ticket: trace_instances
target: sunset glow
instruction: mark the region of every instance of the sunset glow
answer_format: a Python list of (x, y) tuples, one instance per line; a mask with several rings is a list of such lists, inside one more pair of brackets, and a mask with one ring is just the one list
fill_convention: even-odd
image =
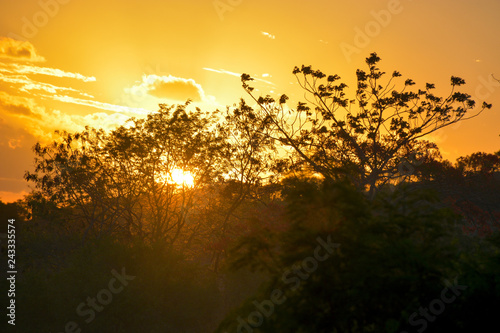
[[(443, 95), (449, 91), (449, 80), (452, 75), (460, 76), (468, 82), (465, 90), (480, 104), (485, 100), (493, 104), (493, 108), (479, 117), (433, 133), (429, 138), (438, 144), (444, 157), (453, 161), (458, 157), (478, 151), (494, 152), (500, 148), (500, 85), (492, 76), (500, 77), (499, 2), (416, 1), (366, 0), (349, 3), (337, 1), (276, 1), (271, 3), (262, 1), (100, 1), (24, 0), (20, 1), (3, 1), (0, 5), (0, 142), (0, 195), (2, 200), (14, 201), (30, 191), (22, 175), (33, 166), (32, 146), (38, 141), (47, 143), (55, 138), (54, 130), (81, 131), (87, 126), (109, 130), (126, 122), (130, 117), (143, 118), (158, 109), (158, 103), (179, 104), (191, 98), (194, 106), (209, 111), (232, 105), (243, 98), (250, 100), (241, 87), (240, 75), (247, 72), (254, 77), (257, 93), (276, 95), (287, 93), (290, 107), (305, 99), (291, 72), (295, 66), (310, 65), (327, 73), (340, 75), (353, 95), (355, 90), (356, 69), (365, 67), (364, 58), (375, 51), (383, 59), (382, 66), (388, 73), (396, 69), (422, 87), (428, 82), (436, 84), (436, 91)], [(181, 182), (192, 183), (189, 177)]]
[(500, 257), (500, 0), (301, 0), (0, 0), (0, 254), (7, 278), (2, 281), (3, 321), (16, 332), (148, 332), (259, 333), (318, 332), (355, 333), (380, 332), (487, 332), (498, 325)]
[(194, 186), (194, 178), (190, 172), (184, 171), (180, 169), (174, 169), (170, 174), (170, 178), (172, 182), (177, 184), (183, 186), (191, 187)]

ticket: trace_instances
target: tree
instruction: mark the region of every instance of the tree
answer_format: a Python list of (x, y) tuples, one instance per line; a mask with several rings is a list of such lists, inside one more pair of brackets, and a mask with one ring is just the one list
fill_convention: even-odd
[(222, 213), (220, 226), (215, 234), (214, 243), (218, 244), (214, 250), (214, 270), (218, 269), (220, 257), (225, 253), (225, 247), (234, 227), (230, 222), (235, 220), (238, 208), (248, 199), (258, 200), (260, 196), (259, 191), (266, 178), (272, 176), (271, 169), (276, 153), (274, 141), (265, 133), (266, 127), (249, 106), (242, 99), (237, 107), (227, 108), (225, 116), (222, 122), (221, 130), (227, 139), (223, 152), (224, 157), (223, 161), (225, 176), (220, 185), (221, 189), (220, 194), (220, 209)]
[(493, 154), (481, 152), (476, 152), (470, 155), (458, 157), (456, 164), (456, 168), (466, 175), (476, 174), (480, 173), (484, 175), (490, 174), (500, 171), (500, 151)]
[[(102, 143), (105, 138), (105, 134), (102, 130), (98, 130), (86, 128), (84, 132), (73, 134), (55, 131), (60, 135), (60, 139), (47, 146), (43, 146), (38, 142), (33, 148), (35, 155), (35, 172), (26, 172), (25, 179), (35, 183), (35, 188), (29, 201), (38, 212), (47, 208), (51, 212), (64, 210), (71, 221), (83, 221), (86, 229), (84, 239), (90, 231), (101, 235), (106, 229), (111, 230), (118, 213), (116, 209), (116, 201), (120, 199), (114, 178), (110, 177), (109, 171), (101, 158), (103, 149)], [(110, 190), (113, 185), (115, 190)]]
[(451, 76), (451, 93), (446, 97), (439, 97), (433, 94), (434, 84), (427, 83), (424, 90), (411, 91), (414, 81), (410, 79), (405, 80), (403, 88), (395, 88), (393, 81), (402, 76), (398, 71), (394, 71), (388, 81), (383, 82), (384, 73), (377, 66), (381, 59), (373, 52), (366, 60), (368, 71), (357, 69), (357, 87), (354, 99), (348, 98), (345, 91), (348, 86), (344, 83), (338, 83), (340, 77), (336, 75), (327, 75), (309, 66), (296, 67), (293, 71), (300, 85), (310, 98), (307, 103), (299, 102), (295, 110), (288, 109), (285, 104), (289, 97), (283, 94), (277, 101), (269, 95), (257, 97), (249, 83), (252, 79), (247, 73), (241, 76), (243, 87), (259, 106), (257, 114), (268, 127), (268, 132), (274, 138), (293, 151), (295, 160), (304, 163), (315, 172), (328, 179), (346, 177), (360, 189), (368, 188), (371, 197), (379, 186), (385, 184), (398, 174), (398, 167), (403, 160), (409, 158), (417, 141), (430, 133), (460, 121), (475, 117), (485, 109), (491, 108), (491, 104), (484, 102), (479, 110), (469, 116), (470, 111), (475, 107), (475, 102), (470, 95), (455, 90), (466, 82), (459, 77)]
[(249, 267), (266, 272), (270, 277), (257, 294), (228, 316), (221, 324), (217, 332), (234, 331), (250, 332), (246, 325), (256, 332), (398, 332), (408, 323), (408, 317), (421, 306), (440, 295), (446, 279), (453, 279), (459, 269), (453, 237), (453, 226), (456, 216), (448, 210), (439, 207), (437, 198), (426, 192), (409, 191), (400, 186), (393, 192), (379, 191), (372, 201), (346, 182), (336, 183), (314, 180), (289, 180), (283, 190), (286, 206), (287, 229), (275, 232), (266, 228), (243, 237), (235, 248), (231, 260), (233, 268)]
[[(62, 133), (59, 141), (47, 146), (35, 144), (36, 166), (34, 173), (27, 172), (25, 178), (35, 183), (38, 195), (62, 207), (71, 209), (73, 221), (83, 219), (86, 229), (84, 237), (89, 233), (99, 236), (103, 234), (119, 234), (144, 238), (152, 244), (163, 244), (171, 246), (184, 236), (185, 245), (191, 238), (186, 234), (199, 232), (199, 225), (193, 221), (189, 222), (189, 215), (194, 205), (200, 203), (199, 189), (221, 174), (221, 146), (224, 140), (217, 129), (215, 115), (197, 109), (188, 113), (186, 109), (190, 102), (176, 106), (160, 105), (160, 110), (149, 115), (144, 119), (131, 119), (129, 126), (122, 126), (110, 132), (88, 128), (83, 133)], [(174, 183), (173, 175), (175, 171), (189, 173), (194, 177), (192, 185)]]
[[(186, 112), (189, 102), (174, 108), (161, 104), (158, 112), (150, 115), (145, 119), (133, 120), (133, 126), (125, 131), (130, 139), (127, 158), (133, 158), (138, 162), (133, 169), (140, 175), (144, 192), (143, 199), (141, 203), (147, 223), (144, 227), (152, 242), (156, 244), (167, 244), (171, 246), (182, 236), (187, 243), (199, 229), (201, 221), (193, 221), (188, 217), (195, 205), (202, 205), (204, 200), (200, 195), (202, 188), (222, 175), (221, 162), (221, 149), (225, 139), (221, 136), (216, 123), (216, 115), (198, 110)], [(190, 174), (193, 178), (193, 184), (178, 184), (173, 181), (173, 175), (176, 171)]]

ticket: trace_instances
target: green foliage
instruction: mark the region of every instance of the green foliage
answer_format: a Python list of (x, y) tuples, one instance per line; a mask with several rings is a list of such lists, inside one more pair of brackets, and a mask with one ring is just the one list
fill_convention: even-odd
[[(68, 321), (76, 321), (84, 332), (139, 332), (199, 332), (214, 326), (220, 306), (220, 296), (212, 276), (204, 274), (197, 264), (187, 262), (181, 255), (171, 252), (162, 252), (143, 245), (139, 242), (135, 244), (125, 244), (109, 239), (102, 239), (98, 241), (89, 242), (83, 247), (73, 251), (68, 257), (65, 265), (56, 271), (45, 270), (41, 268), (30, 270), (18, 277), (17, 293), (18, 311), (17, 330), (28, 332), (62, 332)], [(88, 315), (82, 316), (77, 314), (76, 309), (82, 302), (86, 303), (88, 297), (94, 298), (103, 289), (109, 288), (109, 281), (114, 277), (112, 269), (122, 273), (122, 267), (128, 275), (135, 276), (121, 292), (114, 294), (112, 300), (101, 312), (95, 311), (95, 319), (87, 323)]]
[[(285, 303), (275, 306), (273, 313), (253, 332), (379, 332), (392, 325), (396, 328), (408, 321), (408, 316), (420, 306), (439, 295), (445, 279), (455, 277), (458, 271), (455, 246), (450, 232), (455, 215), (444, 209), (438, 207), (432, 195), (410, 192), (404, 186), (393, 192), (381, 193), (371, 202), (347, 184), (302, 181), (290, 183), (284, 192), (288, 208), (289, 227), (286, 232), (274, 235), (253, 234), (251, 238), (243, 239), (235, 254), (235, 268), (241, 267), (244, 261), (249, 266), (266, 270), (272, 277), (259, 293), (249, 300), (220, 326), (218, 332), (233, 331), (238, 327), (238, 317), (246, 319), (255, 308), (252, 301), (263, 302), (276, 289), (283, 291), (286, 298)], [(318, 262), (317, 270), (304, 275), (297, 287), (288, 271), (302, 266), (305, 258), (313, 256), (318, 245), (318, 237), (340, 244), (339, 249), (323, 262)], [(268, 247), (262, 252), (263, 243)]]

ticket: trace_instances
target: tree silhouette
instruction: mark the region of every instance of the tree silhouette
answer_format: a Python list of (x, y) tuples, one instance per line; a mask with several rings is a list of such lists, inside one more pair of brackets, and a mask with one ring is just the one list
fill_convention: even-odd
[[(60, 207), (70, 208), (73, 213), (72, 219), (85, 221), (85, 236), (90, 232), (97, 236), (116, 233), (144, 238), (153, 244), (163, 244), (171, 246), (181, 237), (187, 237), (185, 233), (198, 231), (196, 224), (189, 225), (188, 216), (198, 197), (200, 187), (216, 179), (222, 172), (220, 160), (224, 138), (218, 134), (215, 116), (198, 110), (186, 113), (187, 104), (175, 106), (160, 105), (160, 111), (151, 114), (145, 119), (130, 119), (131, 126), (122, 126), (108, 133), (91, 128), (76, 134), (62, 133), (61, 139), (48, 146), (35, 145), (34, 150), (37, 155), (35, 173), (27, 172), (25, 178), (35, 183), (37, 194)], [(171, 175), (174, 170), (182, 170), (193, 175), (194, 183), (192, 187), (174, 182)]]
[(456, 168), (460, 170), (464, 174), (468, 175), (480, 173), (485, 175), (500, 171), (500, 151), (493, 154), (481, 152), (477, 152), (467, 156), (462, 156), (457, 159)]
[[(217, 332), (234, 331), (251, 332), (246, 326), (257, 332), (394, 332), (408, 324), (408, 316), (422, 305), (439, 296), (443, 286), (443, 281), (457, 275), (456, 245), (452, 242), (454, 215), (451, 211), (438, 207), (438, 198), (425, 191), (408, 191), (403, 186), (392, 192), (379, 191), (373, 201), (369, 199), (349, 184), (321, 182), (307, 179), (290, 179), (283, 190), (286, 206), (286, 218), (288, 225), (284, 231), (278, 232), (267, 229), (243, 237), (234, 249), (231, 261), (233, 268), (249, 267), (267, 272), (271, 277), (256, 295), (227, 317), (221, 324)], [(271, 305), (270, 300), (276, 291), (281, 291), (281, 301)], [(256, 311), (260, 313), (262, 320), (257, 319)], [(320, 245), (318, 238), (328, 245)]]
[(265, 132), (265, 126), (245, 102), (241, 100), (238, 106), (233, 108), (227, 108), (224, 118), (221, 123), (220, 130), (227, 139), (223, 149), (223, 167), (225, 175), (222, 186), (220, 208), (223, 213), (221, 223), (215, 235), (214, 242), (220, 245), (214, 248), (214, 270), (218, 269), (219, 261), (225, 250), (221, 245), (225, 245), (233, 227), (229, 224), (235, 217), (236, 212), (245, 200), (251, 198), (255, 199), (259, 197), (259, 190), (265, 181), (265, 177), (271, 177), (272, 162), (276, 159), (276, 150), (274, 142)]
[(277, 101), (269, 95), (257, 97), (249, 83), (252, 79), (247, 73), (241, 76), (243, 87), (258, 104), (259, 108), (257, 114), (268, 127), (271, 136), (293, 150), (296, 160), (306, 163), (312, 170), (328, 179), (347, 177), (360, 189), (368, 187), (371, 197), (378, 186), (385, 184), (398, 174), (398, 167), (403, 160), (410, 158), (416, 141), (437, 130), (463, 120), (477, 116), (485, 109), (491, 108), (491, 104), (484, 102), (478, 111), (469, 116), (469, 112), (475, 107), (475, 102), (470, 95), (455, 90), (466, 82), (459, 77), (451, 76), (451, 93), (446, 97), (439, 97), (433, 94), (434, 84), (427, 83), (424, 90), (410, 90), (415, 83), (412, 79), (406, 79), (402, 88), (397, 88), (393, 82), (402, 75), (395, 70), (388, 81), (383, 82), (384, 72), (377, 67), (381, 59), (373, 52), (366, 60), (368, 71), (357, 69), (357, 86), (354, 99), (350, 99), (345, 92), (347, 85), (339, 82), (340, 77), (336, 75), (327, 75), (309, 66), (295, 67), (293, 73), (309, 98), (307, 103), (299, 102), (295, 110), (290, 110), (285, 106), (289, 96), (283, 95)]

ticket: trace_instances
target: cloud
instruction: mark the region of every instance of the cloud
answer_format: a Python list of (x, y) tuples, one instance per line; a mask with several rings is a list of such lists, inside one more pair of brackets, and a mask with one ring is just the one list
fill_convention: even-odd
[(193, 79), (178, 78), (171, 75), (166, 76), (150, 75), (143, 75), (141, 83), (125, 90), (128, 92), (137, 95), (141, 93), (145, 93), (158, 98), (165, 98), (180, 101), (186, 101), (188, 98), (195, 102), (200, 102), (205, 100), (205, 94), (203, 89), (200, 84), (196, 83)]
[(93, 96), (82, 92), (73, 88), (56, 86), (51, 84), (37, 81), (31, 79), (24, 75), (5, 75), (1, 73), (7, 71), (1, 68), (0, 69), (0, 81), (10, 83), (21, 86), (17, 89), (20, 91), (27, 92), (34, 90), (44, 91), (51, 94), (55, 94), (59, 92), (57, 91), (75, 92), (81, 95), (89, 97), (93, 98)]
[(150, 114), (151, 111), (141, 108), (136, 108), (118, 105), (96, 101), (85, 99), (81, 99), (68, 96), (64, 95), (57, 95), (53, 96), (49, 96), (55, 100), (63, 102), (70, 103), (92, 107), (109, 111), (124, 113), (131, 113), (137, 115), (143, 115)]
[(274, 40), (276, 38), (275, 35), (269, 34), (271, 33), (261, 31), (261, 34), (269, 38)]
[(241, 73), (237, 73), (228, 71), (223, 69), (218, 69), (218, 70), (210, 68), (204, 68), (202, 69), (206, 70), (222, 74), (226, 74), (238, 77), (241, 77)]
[[(22, 65), (14, 63), (0, 63), (0, 81), (13, 84), (10, 87), (18, 91), (29, 93), (33, 90), (36, 90), (51, 94), (57, 94), (60, 92), (73, 92), (89, 98), (93, 98), (93, 96), (70, 87), (63, 87), (44, 82), (37, 81), (31, 78), (30, 75), (35, 74), (57, 77), (65, 77), (80, 80), (87, 82), (96, 81), (95, 77), (90, 76), (85, 76), (79, 73), (67, 72), (59, 69), (26, 65)], [(52, 96), (44, 96), (50, 98)], [(17, 88), (16, 85), (20, 85)]]
[(3, 92), (0, 92), (0, 110), (14, 115), (22, 116), (26, 116), (30, 117), (39, 118), (39, 115), (35, 114), (28, 105), (21, 100), (15, 98)]
[[(2, 156), (6, 158), (8, 157), (6, 154), (5, 149), (9, 150), (13, 150), (21, 148), (26, 148), (29, 152), (29, 150), (34, 143), (35, 139), (31, 134), (22, 128), (20, 128), (7, 121), (3, 119), (0, 119), (0, 148), (4, 150)], [(8, 167), (7, 165), (3, 165), (0, 169), (0, 174), (3, 178), (7, 175), (4, 169)], [(12, 160), (6, 159), (10, 163), (15, 163)]]
[(0, 58), (7, 58), (16, 60), (36, 62), (41, 61), (46, 61), (43, 57), (37, 54), (35, 48), (30, 42), (26, 41), (20, 41), (13, 39), (5, 37), (0, 37)]
[(13, 64), (14, 72), (20, 74), (38, 74), (57, 77), (65, 77), (77, 79), (86, 82), (96, 81), (96, 78), (92, 76), (90, 77), (77, 73), (68, 72), (58, 69), (43, 67), (24, 65)]
[(23, 105), (18, 105), (5, 103), (4, 101), (0, 100), (0, 108), (2, 111), (6, 111), (15, 114), (20, 115), (24, 115), (28, 116), (33, 115), (30, 109), (27, 107)]
[[(139, 115), (149, 114), (150, 111), (140, 108), (135, 108), (95, 101), (94, 96), (70, 87), (63, 87), (44, 82), (34, 80), (28, 75), (33, 74), (40, 74), (59, 77), (67, 77), (85, 81), (83, 82), (95, 81), (95, 77), (89, 77), (76, 73), (66, 72), (58, 69), (12, 64), (0, 64), (0, 82), (5, 82), (11, 84), (11, 88), (17, 91), (41, 98), (50, 99), (62, 102), (87, 106), (109, 111)], [(13, 97), (4, 93), (0, 98), (0, 107), (4, 107), (8, 111), (14, 112), (15, 110), (19, 114), (32, 115), (22, 105), (2, 104), (2, 100), (5, 100), (7, 95), (12, 100)], [(85, 97), (86, 99), (67, 96), (72, 93)], [(22, 103), (27, 103), (27, 99)], [(37, 90), (39, 93), (32, 92)]]
[[(242, 74), (229, 71), (222, 69), (202, 68), (205, 70), (210, 71), (221, 74), (225, 74), (237, 77), (241, 77)], [(255, 81), (259, 81), (263, 82), (267, 84), (274, 85), (274, 83), (263, 79), (255, 78), (253, 75), (252, 77)], [(269, 74), (263, 74), (262, 77), (269, 77)]]
[[(48, 67), (38, 66), (37, 61), (45, 61), (44, 57), (39, 56), (31, 43), (0, 37), (0, 155), (6, 163), (0, 163), (0, 199), (10, 201), (20, 198), (28, 192), (29, 188), (23, 178), (24, 171), (33, 167), (33, 155), (31, 148), (37, 140), (46, 145), (58, 137), (54, 130), (66, 130), (72, 132), (84, 130), (85, 126), (110, 130), (124, 124), (132, 116), (140, 117), (152, 112), (148, 110), (96, 101), (92, 95), (65, 84), (61, 85), (45, 82), (53, 78), (62, 78), (84, 82), (90, 82), (97, 81), (95, 77)], [(88, 106), (100, 110), (91, 109), (86, 111), (87, 114), (77, 114), (53, 109), (45, 104), (49, 100), (54, 100), (60, 102)]]
[(35, 144), (36, 140), (30, 133), (23, 129), (13, 125), (11, 121), (7, 121), (0, 118), (0, 155), (5, 163), (0, 163), (0, 199), (5, 202), (18, 200), (29, 191), (28, 185), (23, 179), (24, 171), (32, 169), (33, 157), (31, 147)]
[[(0, 91), (0, 125), (8, 123), (13, 129), (25, 131), (39, 140), (46, 142), (54, 139), (52, 132), (57, 129), (61, 130), (76, 131), (82, 131), (86, 125), (97, 128), (102, 128), (108, 130), (114, 128), (118, 125), (123, 124), (132, 116), (140, 117), (152, 112), (142, 109), (137, 109), (94, 101), (74, 98), (67, 96), (60, 96), (56, 95), (54, 99), (65, 102), (89, 106), (114, 112), (110, 114), (103, 112), (96, 112), (85, 115), (67, 114), (55, 109), (49, 109), (43, 106), (37, 104), (33, 98), (29, 98), (9, 95)], [(12, 131), (10, 136), (6, 137), (0, 136), (0, 146), (16, 148), (23, 142), (23, 135), (14, 135)]]

